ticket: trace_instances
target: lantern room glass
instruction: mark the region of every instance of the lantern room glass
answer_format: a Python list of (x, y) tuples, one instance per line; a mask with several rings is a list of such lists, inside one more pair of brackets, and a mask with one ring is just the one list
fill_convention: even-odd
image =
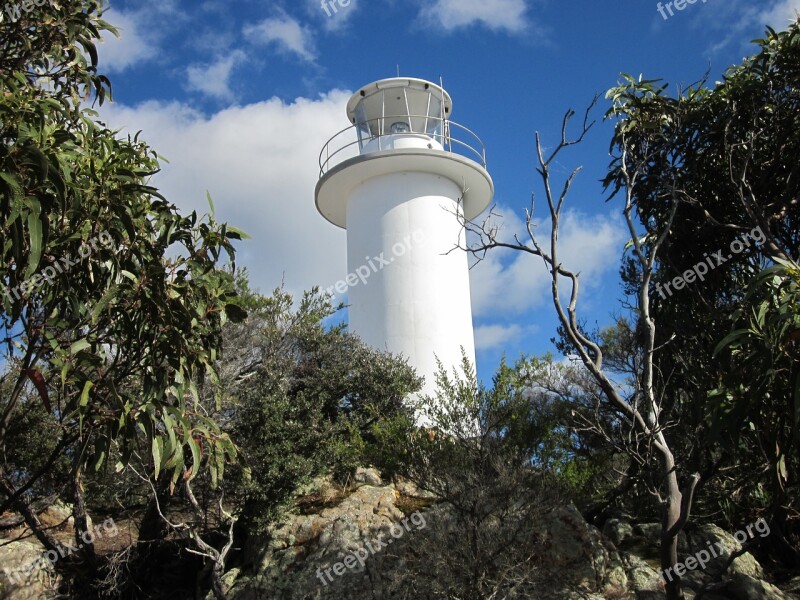
[(358, 138), (359, 149), (363, 149), (369, 142), (383, 136), (400, 135), (408, 135), (427, 136), (443, 145), (446, 128), (444, 124), (443, 98), (433, 88), (421, 89), (405, 87), (398, 87), (378, 90), (362, 98), (356, 106), (353, 114)]

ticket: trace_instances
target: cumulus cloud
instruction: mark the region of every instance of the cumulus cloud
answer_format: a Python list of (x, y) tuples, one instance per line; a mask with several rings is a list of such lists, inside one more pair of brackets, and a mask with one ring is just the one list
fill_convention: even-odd
[(433, 26), (442, 27), (446, 30), (450, 31), (476, 24), (480, 24), (492, 30), (516, 33), (525, 30), (528, 24), (526, 15), (527, 9), (526, 0), (436, 0), (421, 8), (420, 17)]
[(125, 127), (128, 132), (142, 131), (142, 137), (155, 149), (169, 160), (151, 182), (185, 212), (197, 210), (200, 215), (209, 211), (205, 196), (208, 189), (214, 201), (217, 219), (245, 230), (253, 239), (237, 243), (237, 264), (249, 268), (252, 285), (267, 293), (284, 282), (287, 290), (297, 294), (317, 284), (323, 288), (339, 280), (347, 272), (345, 232), (327, 222), (315, 209), (314, 190), (319, 175), (318, 156), (321, 148), (331, 134), (348, 125), (343, 108), (351, 93), (342, 91), (332, 91), (316, 99), (299, 98), (288, 104), (276, 98), (253, 104), (227, 108), (207, 116), (182, 103), (149, 102), (136, 106), (104, 105), (101, 110), (103, 119), (112, 127)]
[(110, 9), (105, 18), (119, 30), (119, 38), (108, 32), (104, 32), (98, 49), (101, 59), (101, 67), (104, 72), (120, 72), (136, 64), (153, 58), (157, 53), (157, 45), (146, 27), (144, 12), (127, 12), (114, 9)]
[[(253, 239), (237, 243), (237, 263), (249, 269), (252, 286), (267, 292), (282, 284), (295, 295), (316, 285), (323, 289), (337, 282), (347, 271), (345, 231), (333, 226), (318, 214), (314, 202), (314, 190), (319, 175), (318, 154), (330, 135), (348, 125), (343, 108), (351, 92), (335, 90), (313, 99), (300, 98), (288, 103), (276, 98), (241, 106), (228, 107), (206, 115), (183, 103), (148, 102), (135, 106), (108, 104), (101, 108), (101, 118), (114, 128), (123, 128), (123, 133), (141, 130), (148, 143), (169, 161), (151, 183), (185, 212), (207, 213), (206, 190), (214, 200), (217, 218), (247, 231)], [(471, 291), (474, 315), (481, 320), (476, 332), (477, 349), (490, 351), (520, 341), (531, 330), (513, 320), (549, 300), (548, 275), (540, 260), (517, 253), (494, 251), (471, 270)], [(593, 217), (579, 212), (565, 213), (561, 235), (563, 264), (582, 272), (583, 292), (589, 291), (607, 278), (614, 281), (626, 232), (608, 216)], [(504, 237), (525, 229), (516, 211), (501, 206)], [(591, 296), (584, 295), (584, 307)], [(539, 234), (547, 236), (546, 226)]]
[[(712, 37), (713, 41), (708, 50), (712, 54), (717, 52), (732, 44), (741, 44), (744, 36), (748, 41), (755, 35), (761, 37), (767, 25), (779, 31), (786, 29), (790, 21), (796, 19), (800, 8), (800, 0), (768, 0), (757, 5), (747, 0), (729, 0), (728, 2), (718, 3), (713, 11), (707, 10), (699, 12), (700, 18), (696, 23), (696, 27), (706, 30), (715, 30), (721, 35)], [(752, 45), (746, 44), (742, 49), (747, 52), (753, 49)]]
[(519, 341), (523, 334), (523, 328), (517, 324), (506, 325), (492, 324), (490, 325), (483, 325), (475, 327), (474, 334), (476, 351), (482, 351), (505, 347), (507, 345)]
[(248, 41), (255, 44), (274, 45), (281, 52), (295, 55), (308, 62), (313, 62), (315, 58), (315, 50), (312, 31), (307, 27), (303, 26), (294, 18), (285, 14), (276, 17), (268, 18), (256, 24), (245, 26), (243, 32)]
[(221, 100), (230, 100), (233, 96), (229, 81), (234, 66), (245, 58), (245, 52), (238, 50), (220, 58), (211, 64), (201, 65), (192, 65), (187, 68), (187, 88)]
[[(475, 265), (471, 272), (471, 292), (473, 313), (476, 317), (493, 315), (499, 312), (508, 315), (519, 314), (550, 302), (550, 277), (541, 258), (524, 253), (507, 250), (495, 250), (487, 253), (485, 259)], [(563, 214), (559, 238), (560, 260), (565, 267), (574, 272), (580, 272), (584, 306), (587, 301), (586, 292), (601, 283), (607, 278), (615, 281), (622, 250), (627, 237), (626, 231), (621, 224), (604, 215), (592, 216), (575, 211), (567, 211)], [(523, 222), (515, 212), (509, 208), (497, 207), (503, 227), (500, 234), (502, 240), (512, 241), (514, 233), (525, 231)], [(535, 231), (540, 240), (549, 240), (549, 230), (545, 223)], [(520, 234), (521, 241), (527, 239)]]
[(763, 10), (759, 16), (761, 22), (779, 30), (783, 29), (787, 26), (789, 22), (795, 20), (800, 12), (800, 0), (779, 0), (775, 5)]

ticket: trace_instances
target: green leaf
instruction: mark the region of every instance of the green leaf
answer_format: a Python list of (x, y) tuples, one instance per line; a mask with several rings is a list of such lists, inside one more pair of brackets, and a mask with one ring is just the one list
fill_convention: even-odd
[(81, 339), (71, 344), (69, 351), (71, 355), (75, 355), (81, 351), (91, 347), (91, 344), (85, 339)]
[(189, 479), (190, 481), (196, 477), (199, 473), (200, 468), (201, 456), (199, 447), (195, 439), (190, 436), (188, 442), (187, 442), (192, 452), (193, 464)]
[(739, 329), (732, 332), (725, 337), (716, 347), (712, 355), (715, 356), (727, 347), (731, 345), (735, 342), (740, 338), (748, 336), (750, 333), (750, 329)]
[(118, 294), (118, 286), (111, 287), (95, 305), (91, 314), (92, 323), (96, 324), (101, 314), (109, 304)]
[(211, 215), (214, 215), (215, 212), (215, 208), (210, 194), (207, 190), (206, 195), (209, 206)]
[(0, 172), (0, 178), (7, 183), (12, 192), (13, 196), (18, 196), (21, 192), (21, 186), (16, 176), (11, 173)]
[(105, 448), (98, 448), (95, 454), (93, 461), (93, 466), (95, 471), (99, 471), (103, 464), (106, 458), (106, 452)]
[(94, 383), (87, 380), (84, 384), (83, 390), (80, 397), (80, 406), (85, 408), (88, 404), (90, 391), (94, 385)]
[(33, 210), (29, 213), (27, 221), (28, 231), (30, 238), (30, 253), (25, 274), (25, 278), (31, 277), (38, 267), (41, 258), (43, 246), (43, 241), (42, 222), (40, 218), (41, 207), (38, 200), (32, 199), (30, 201)]
[(163, 457), (163, 446), (164, 442), (161, 437), (154, 437), (152, 443), (152, 454), (154, 462), (154, 466), (155, 470), (154, 475), (157, 479), (158, 478), (161, 468)]
[(785, 455), (781, 455), (776, 466), (779, 478), (785, 483), (788, 479), (788, 471), (786, 465), (785, 459)]
[(226, 237), (233, 239), (252, 239), (250, 235), (238, 228), (230, 225), (226, 225)]

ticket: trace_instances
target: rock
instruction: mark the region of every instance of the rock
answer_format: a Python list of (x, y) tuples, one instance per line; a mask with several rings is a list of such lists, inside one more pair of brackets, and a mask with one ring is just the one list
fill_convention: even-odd
[[(387, 544), (380, 544), (390, 539), (389, 531), (399, 529), (404, 516), (395, 503), (401, 495), (391, 486), (362, 485), (336, 506), (323, 509), (317, 514), (288, 516), (280, 526), (273, 529), (269, 541), (263, 545), (256, 570), (231, 576), (232, 587), (229, 596), (232, 600), (247, 600), (258, 598), (280, 598), (284, 600), (299, 600), (331, 598), (377, 599), (392, 597), (396, 574), (404, 572), (403, 551), (406, 543), (413, 545), (416, 528), (407, 521), (404, 533)], [(545, 544), (542, 569), (553, 573), (553, 583), (546, 586), (544, 595), (537, 591), (532, 597), (517, 593), (509, 598), (535, 597), (539, 600), (602, 599), (604, 592), (614, 591), (614, 598), (627, 598), (628, 577), (621, 559), (596, 528), (588, 524), (573, 505), (550, 510), (536, 526)], [(448, 514), (446, 507), (437, 506), (424, 512), (425, 518), (447, 522)], [(352, 557), (359, 553), (364, 557), (363, 563)]]
[(634, 528), (629, 522), (615, 518), (607, 520), (603, 527), (603, 535), (610, 539), (615, 546), (618, 547), (627, 539), (631, 537), (634, 533)]
[[(695, 557), (703, 550), (712, 556), (703, 569), (699, 567), (687, 573), (687, 579), (703, 581), (718, 574), (733, 552), (737, 551), (742, 547), (732, 535), (713, 524), (704, 524), (681, 534), (679, 538), (679, 559), (685, 562), (688, 557)], [(754, 578), (762, 578), (764, 575), (762, 567), (750, 553), (746, 553), (734, 560), (728, 570), (728, 574), (742, 574)]]
[(355, 480), (356, 482), (378, 487), (382, 486), (383, 484), (380, 474), (376, 469), (359, 467), (356, 471), (355, 476)]
[(627, 573), (631, 588), (636, 594), (637, 598), (648, 596), (650, 592), (659, 592), (663, 594), (663, 579), (660, 573), (654, 569), (646, 562), (636, 555), (625, 553), (622, 558), (628, 569)]
[[(443, 504), (435, 504), (423, 512), (428, 531), (417, 533), (397, 506), (402, 491), (414, 491), (397, 478), (393, 485), (381, 486), (380, 474), (373, 469), (358, 469), (355, 480), (361, 485), (344, 497), (337, 495), (334, 504), (317, 505), (318, 513), (289, 515), (269, 531), (269, 536), (248, 550), (248, 559), (255, 565), (225, 574), (230, 600), (277, 598), (284, 600), (314, 600), (350, 598), (361, 600), (393, 600), (422, 595), (409, 595), (402, 577), (413, 563), (419, 581), (434, 581), (440, 574), (408, 553), (413, 544), (424, 544), (429, 533), (453, 531), (452, 512)], [(497, 591), (507, 600), (578, 600), (612, 598), (619, 600), (665, 600), (664, 583), (658, 560), (660, 523), (633, 525), (625, 519), (608, 519), (601, 532), (585, 521), (572, 504), (545, 511), (529, 527), (541, 541), (542, 552), (532, 557), (542, 578)], [(722, 548), (706, 565), (686, 572), (684, 579), (686, 597), (690, 600), (738, 546), (733, 536), (712, 525), (695, 527), (681, 537), (679, 558), (682, 562), (708, 547)], [(706, 596), (710, 600), (788, 600), (777, 588), (759, 580), (763, 570), (750, 554), (738, 558), (726, 589)], [(405, 519), (406, 531), (391, 542), (389, 532)], [(499, 525), (490, 519), (484, 525), (489, 528)], [(617, 543), (625, 546), (623, 553), (617, 552)]]
[(643, 523), (639, 524), (636, 524), (633, 528), (635, 534), (644, 538), (650, 544), (655, 545), (659, 545), (662, 526), (660, 523)]
[(789, 580), (782, 584), (782, 587), (785, 593), (791, 593), (796, 595), (800, 598), (800, 575)]
[(599, 531), (587, 523), (573, 504), (550, 511), (538, 526), (545, 536), (548, 552), (543, 558), (542, 568), (546, 571), (560, 574), (558, 584), (590, 592), (597, 592), (610, 583), (609, 576), (613, 571), (613, 578), (620, 581), (621, 575), (615, 567), (620, 565), (615, 549), (606, 547)]
[(72, 527), (74, 526), (74, 519), (72, 515), (73, 511), (73, 505), (58, 499), (44, 511), (44, 514), (40, 515), (40, 519), (47, 522), (52, 525), (65, 524), (65, 523)]
[(606, 579), (610, 587), (614, 587), (622, 589), (626, 589), (629, 584), (629, 580), (625, 566), (618, 553), (614, 551), (610, 552), (609, 570), (606, 575)]
[[(70, 529), (74, 529), (73, 504), (64, 502), (60, 499), (56, 499), (56, 501), (39, 514), (40, 521), (49, 527), (57, 528), (66, 526)], [(95, 528), (91, 517), (87, 512), (87, 523), (89, 532)]]
[(727, 592), (736, 600), (790, 600), (789, 596), (786, 595), (776, 587), (765, 581), (740, 573), (736, 573), (727, 584)]
[(55, 591), (50, 587), (56, 579), (51, 564), (43, 557), (43, 548), (37, 543), (18, 541), (0, 547), (0, 597), (9, 600), (36, 600), (53, 596)]
[[(376, 482), (377, 471), (363, 470), (364, 484), (335, 506), (323, 509), (316, 515), (288, 515), (282, 523), (271, 530), (269, 539), (262, 551), (256, 572), (237, 576), (228, 597), (238, 600), (261, 598), (279, 598), (287, 600), (299, 600), (309, 598), (372, 598), (374, 584), (367, 572), (375, 572), (379, 578), (389, 554), (377, 541), (380, 536), (384, 541), (390, 538), (389, 529), (405, 517), (395, 505), (399, 495), (395, 488), (374, 486), (367, 481)], [(350, 566), (355, 559), (351, 558), (356, 551), (366, 554), (364, 565)], [(412, 525), (409, 530), (404, 530), (403, 537), (411, 536), (414, 529)], [(365, 550), (371, 545), (375, 552)]]

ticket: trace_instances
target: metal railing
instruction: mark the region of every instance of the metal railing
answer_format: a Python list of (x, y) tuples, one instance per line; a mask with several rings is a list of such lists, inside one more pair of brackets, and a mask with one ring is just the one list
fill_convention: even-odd
[[(332, 168), (348, 159), (358, 155), (364, 145), (378, 139), (377, 152), (385, 149), (382, 140), (386, 138), (409, 137), (418, 137), (425, 140), (436, 139), (446, 152), (453, 152), (454, 145), (458, 154), (479, 162), (486, 169), (486, 157), (485, 146), (479, 137), (469, 129), (450, 120), (426, 115), (404, 115), (384, 116), (351, 125), (333, 135), (323, 147), (319, 155), (320, 179)], [(409, 127), (409, 132), (385, 132), (384, 124), (401, 118)], [(424, 120), (426, 132), (413, 130), (413, 120)], [(377, 135), (369, 132), (365, 138), (359, 137), (359, 131), (378, 131)], [(432, 122), (437, 124), (431, 132), (429, 126)], [(358, 146), (358, 152), (349, 152)], [(458, 136), (454, 137), (453, 132), (454, 127)], [(374, 128), (367, 125), (375, 123)], [(346, 135), (350, 137), (342, 139)]]

